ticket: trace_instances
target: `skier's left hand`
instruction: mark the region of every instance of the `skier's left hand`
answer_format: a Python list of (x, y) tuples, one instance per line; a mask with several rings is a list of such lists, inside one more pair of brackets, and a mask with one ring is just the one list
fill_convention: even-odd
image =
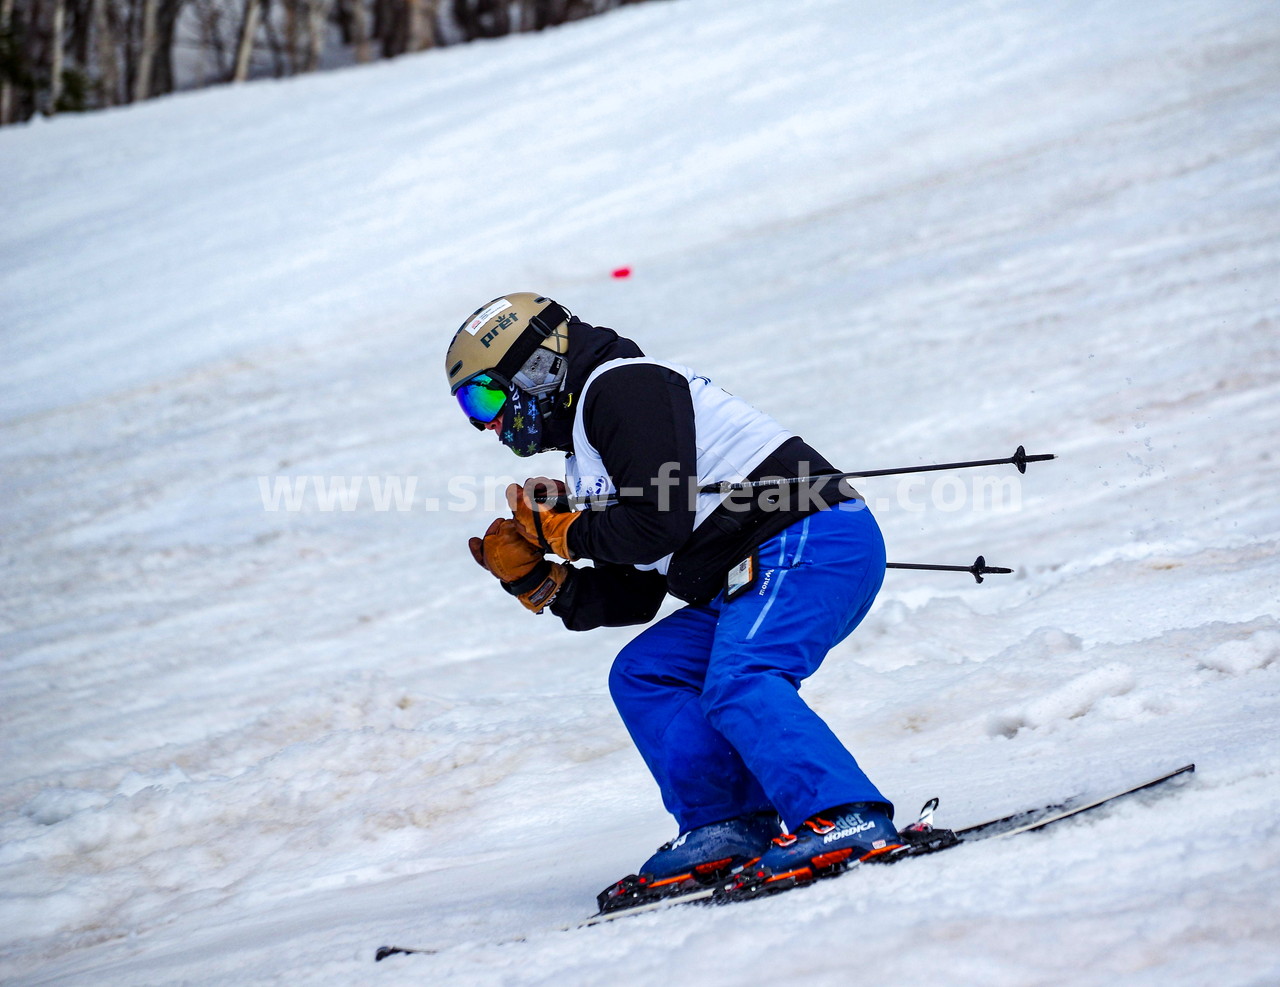
[(488, 528), (483, 538), (473, 537), (469, 539), (468, 546), (475, 561), (505, 584), (515, 582), (527, 575), (542, 561), (544, 553), (524, 537), (516, 523), (510, 519), (495, 519)]
[(513, 483), (506, 490), (507, 501), (513, 513), (513, 519), (523, 535), (530, 543), (546, 552), (551, 552), (568, 561), (575, 561), (567, 542), (568, 530), (579, 517), (579, 512), (556, 510), (554, 503), (538, 502), (536, 498), (550, 494), (561, 495), (565, 489), (562, 482), (540, 477), (527, 480), (523, 487)]
[(546, 561), (541, 550), (527, 540), (513, 519), (497, 519), (492, 522), (483, 538), (472, 537), (467, 544), (475, 561), (499, 579), (504, 590), (519, 599), (524, 607), (539, 614), (552, 603), (569, 575), (570, 566)]

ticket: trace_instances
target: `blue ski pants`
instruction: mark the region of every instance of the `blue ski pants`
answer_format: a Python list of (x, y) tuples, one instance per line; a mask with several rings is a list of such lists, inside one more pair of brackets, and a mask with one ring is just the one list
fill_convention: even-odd
[(610, 687), (614, 702), (683, 834), (695, 827), (774, 807), (791, 829), (817, 812), (851, 801), (887, 802), (824, 721), (799, 697), (799, 684), (818, 669), (830, 648), (845, 638), (865, 616), (882, 584), (886, 555), (880, 530), (864, 501), (856, 500), (804, 517), (759, 547), (756, 578), (751, 588), (726, 603), (723, 592), (706, 606), (687, 606), (646, 629), (622, 650), (611, 669)]

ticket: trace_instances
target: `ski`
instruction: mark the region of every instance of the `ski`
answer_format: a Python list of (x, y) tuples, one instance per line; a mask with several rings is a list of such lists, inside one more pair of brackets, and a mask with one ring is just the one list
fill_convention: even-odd
[(720, 887), (708, 887), (689, 891), (647, 902), (600, 912), (568, 928), (583, 928), (615, 920), (624, 917), (637, 914), (695, 902), (709, 902), (720, 893)]
[(958, 845), (992, 839), (1002, 839), (1037, 830), (1165, 784), (1195, 772), (1195, 764), (1188, 764), (1115, 792), (1101, 796), (1076, 796), (1057, 803), (1014, 813), (967, 826), (957, 830), (937, 829), (933, 827), (933, 814), (939, 804), (936, 798), (926, 803), (917, 822), (901, 831), (903, 846), (895, 852), (871, 858), (868, 863), (889, 864), (905, 858), (935, 853)]
[(1180, 777), (1194, 773), (1195, 767), (1193, 762), (1118, 792), (1104, 796), (1091, 798), (1076, 797), (1057, 804), (1017, 813), (969, 826), (956, 831), (957, 837), (963, 842), (971, 842), (984, 839), (1009, 837), (1019, 833), (1033, 831), (1138, 793), (1164, 784)]
[[(867, 864), (886, 865), (911, 857), (936, 853), (962, 844), (1009, 837), (1038, 830), (1192, 774), (1195, 770), (1195, 764), (1187, 764), (1116, 792), (1101, 796), (1076, 796), (1060, 802), (1012, 813), (954, 830), (935, 828), (932, 820), (940, 802), (936, 797), (926, 802), (917, 821), (899, 832), (904, 844), (897, 852), (879, 854), (866, 860)], [(559, 926), (555, 931), (570, 931), (614, 921), (621, 918), (693, 903), (708, 905), (727, 904), (781, 892), (801, 884), (765, 891), (759, 888), (739, 887), (730, 881), (601, 911), (578, 922)], [(397, 954), (436, 954), (440, 948), (381, 946), (375, 953), (376, 962)], [(824, 874), (823, 878), (837, 876), (862, 862), (853, 862)], [(523, 938), (514, 938), (503, 942), (522, 942)]]
[[(566, 932), (610, 922), (621, 918), (713, 898), (719, 892), (719, 887), (707, 887), (671, 895), (641, 904), (598, 913), (580, 921), (554, 927), (545, 931)], [(378, 947), (375, 953), (375, 963), (394, 955), (434, 955), (449, 947), (406, 947), (386, 945)], [(493, 942), (489, 945), (505, 945), (527, 941), (524, 936)]]

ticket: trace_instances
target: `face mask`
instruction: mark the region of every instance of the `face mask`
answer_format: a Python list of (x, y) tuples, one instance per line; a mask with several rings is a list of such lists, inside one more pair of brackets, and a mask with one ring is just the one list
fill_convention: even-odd
[(504, 411), (503, 427), (500, 433), (500, 441), (520, 457), (528, 457), (542, 451), (543, 433), (543, 420), (535, 399), (518, 388), (514, 388), (509, 402)]

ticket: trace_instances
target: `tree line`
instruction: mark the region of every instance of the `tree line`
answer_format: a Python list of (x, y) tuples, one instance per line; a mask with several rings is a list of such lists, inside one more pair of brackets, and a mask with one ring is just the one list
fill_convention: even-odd
[(183, 89), (266, 76), (280, 77), (523, 31), (536, 31), (644, 0), (0, 0), (0, 125), (27, 120), (36, 113), (51, 114), (120, 105)]

